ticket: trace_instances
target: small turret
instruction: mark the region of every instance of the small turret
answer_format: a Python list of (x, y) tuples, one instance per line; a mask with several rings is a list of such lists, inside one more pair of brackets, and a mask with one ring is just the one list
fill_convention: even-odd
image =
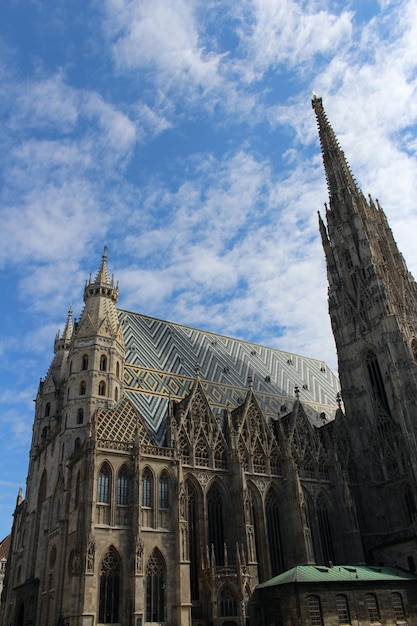
[(118, 299), (118, 286), (109, 275), (107, 264), (107, 248), (105, 247), (100, 266), (94, 280), (90, 277), (84, 288), (84, 298), (85, 306), (80, 318), (72, 333), (69, 357), (69, 377), (67, 386), (65, 411), (67, 428), (82, 427), (89, 423), (95, 411), (99, 408), (109, 408), (121, 399), (123, 392), (123, 375), (125, 348), (122, 330), (116, 307)]

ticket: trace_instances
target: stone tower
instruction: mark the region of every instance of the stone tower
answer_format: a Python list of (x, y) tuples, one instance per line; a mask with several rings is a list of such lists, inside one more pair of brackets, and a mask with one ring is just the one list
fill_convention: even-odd
[(322, 99), (314, 96), (312, 105), (316, 115), (329, 194), (329, 205), (326, 209), (326, 226), (319, 215), (319, 224), (327, 264), (329, 311), (338, 354), (339, 371), (345, 414), (340, 411), (335, 427), (340, 457), (344, 462), (360, 515), (361, 532), (368, 559), (375, 562), (396, 563), (413, 568), (416, 556), (417, 401), (417, 286), (407, 267), (394, 239), (385, 214), (378, 202), (364, 196), (354, 179), (323, 108)]

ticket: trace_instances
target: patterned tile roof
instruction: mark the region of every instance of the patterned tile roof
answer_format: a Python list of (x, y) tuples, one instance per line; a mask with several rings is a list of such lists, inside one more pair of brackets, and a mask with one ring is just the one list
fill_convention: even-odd
[(243, 401), (247, 392), (247, 382), (249, 375), (253, 380), (253, 388), (261, 409), (267, 418), (275, 419), (291, 410), (294, 400), (294, 387), (299, 386), (300, 398), (311, 422), (319, 426), (323, 424), (323, 412), (327, 421), (333, 419), (336, 409), (336, 394), (339, 389), (338, 378), (322, 361), (271, 348), (135, 313), (119, 310), (126, 348), (125, 379), (125, 388), (127, 395), (159, 442), (163, 440), (165, 430), (164, 423), (169, 398), (180, 399), (189, 394), (195, 375), (195, 366), (199, 365), (203, 388), (214, 411), (220, 411), (229, 405), (233, 409)]
[(303, 565), (294, 567), (259, 585), (258, 588), (272, 587), (290, 583), (313, 583), (340, 582), (369, 582), (396, 581), (401, 582), (405, 580), (413, 580), (417, 582), (417, 575), (400, 568), (392, 567), (375, 567), (360, 565), (336, 565), (329, 567), (314, 565)]
[(115, 443), (125, 444), (134, 441), (136, 438), (140, 444), (147, 444), (151, 445), (155, 443), (149, 434), (138, 413), (126, 397), (111, 409), (102, 409), (98, 411), (96, 418), (96, 438), (102, 444), (111, 444), (110, 447), (114, 447)]

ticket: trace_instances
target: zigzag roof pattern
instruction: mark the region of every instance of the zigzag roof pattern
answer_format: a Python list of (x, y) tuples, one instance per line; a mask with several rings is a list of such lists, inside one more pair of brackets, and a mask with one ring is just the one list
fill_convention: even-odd
[(266, 418), (275, 420), (293, 409), (295, 385), (300, 389), (300, 399), (311, 422), (318, 426), (323, 424), (323, 412), (327, 420), (333, 419), (336, 411), (336, 395), (339, 390), (339, 379), (322, 361), (170, 322), (127, 311), (119, 310), (119, 318), (122, 325), (126, 349), (125, 374), (125, 391), (158, 442), (163, 443), (169, 399), (178, 400), (184, 398), (191, 390), (195, 378), (196, 364), (200, 369), (201, 383), (213, 412), (220, 412), (227, 407), (233, 409), (243, 402), (246, 396), (248, 376), (252, 378), (255, 396)]

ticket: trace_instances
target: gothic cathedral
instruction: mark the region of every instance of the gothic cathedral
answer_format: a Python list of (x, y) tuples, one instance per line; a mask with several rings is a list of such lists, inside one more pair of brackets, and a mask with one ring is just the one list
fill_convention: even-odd
[(108, 272), (106, 249), (95, 278), (90, 277), (84, 289), (85, 308), (77, 321), (70, 310), (63, 333), (56, 336), (52, 363), (38, 390), (25, 498), (18, 496), (1, 608), (3, 626), (94, 626), (108, 624), (124, 626), (243, 626), (250, 623), (253, 609), (251, 599), (256, 586), (299, 564), (396, 564), (414, 572), (416, 557), (417, 439), (417, 287), (396, 245), (382, 208), (358, 189), (317, 95), (311, 101), (316, 115), (329, 194), (325, 220), (318, 219), (327, 264), (330, 315), (338, 353), (340, 383), (324, 362), (118, 309), (118, 286)]

